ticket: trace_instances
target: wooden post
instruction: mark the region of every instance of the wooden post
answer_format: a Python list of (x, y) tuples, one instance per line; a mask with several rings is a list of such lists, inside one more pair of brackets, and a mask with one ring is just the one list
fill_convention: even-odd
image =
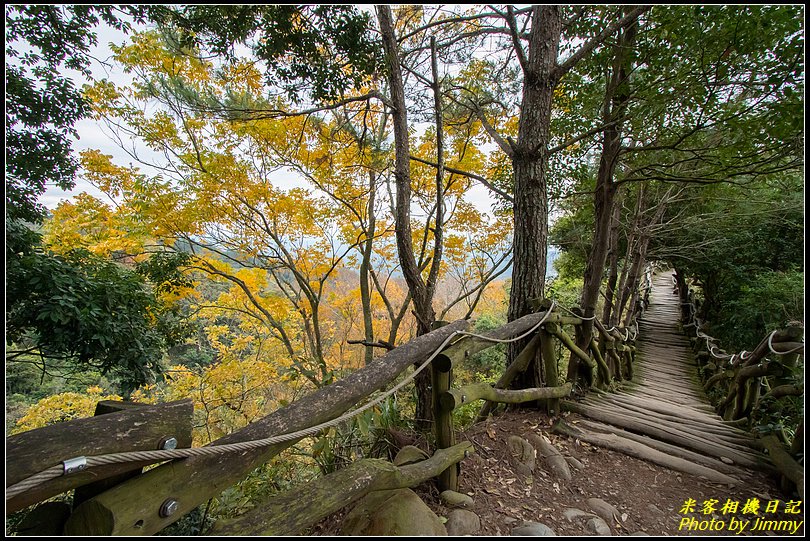
[[(172, 436), (178, 439), (178, 447), (190, 447), (193, 406), (191, 399), (174, 402), (125, 408), (121, 411), (96, 417), (79, 419), (56, 424), (10, 436), (6, 440), (6, 487), (15, 484), (36, 473), (58, 464), (64, 460), (80, 456), (92, 456), (131, 451), (157, 450), (162, 438)], [(6, 501), (6, 513), (14, 512), (38, 502), (83, 485), (133, 470), (139, 470), (151, 461), (123, 463), (99, 466), (69, 475), (54, 478)]]
[(603, 385), (609, 385), (611, 378), (611, 371), (604, 358), (595, 337), (591, 338), (590, 350), (593, 354), (599, 368), (597, 374), (603, 374), (601, 377)]
[[(128, 479), (132, 478), (142, 473), (142, 468), (138, 467), (130, 471), (126, 472), (93, 482), (76, 488), (74, 492), (73, 503), (73, 508), (77, 507), (81, 503)], [(143, 403), (116, 401), (109, 400), (97, 403), (94, 415), (96, 417), (107, 414), (128, 410), (145, 406)], [(188, 436), (188, 440), (182, 442), (181, 447), (191, 447), (191, 419), (189, 416)], [(176, 441), (178, 436), (173, 436)], [(175, 448), (179, 445), (175, 444)]]
[[(778, 346), (779, 342), (802, 342), (804, 335), (804, 328), (798, 324), (794, 323), (789, 323), (787, 328), (775, 335), (772, 342), (775, 350), (779, 351)], [(781, 356), (781, 363), (786, 369), (781, 377), (774, 378), (773, 385), (777, 386), (792, 383), (793, 373), (797, 365), (799, 354), (798, 352)]]
[[(440, 404), (440, 396), (445, 392), (449, 391), (452, 379), (452, 369), (448, 371), (441, 370), (435, 364), (431, 362), (433, 408), (435, 437), (437, 449), (446, 449), (455, 446), (455, 436), (452, 417), (452, 410), (444, 410)], [(440, 491), (449, 490), (457, 491), (458, 485), (459, 463), (455, 462), (438, 476), (438, 486)], [(433, 330), (438, 329), (448, 323), (441, 321), (435, 321)]]
[[(548, 387), (557, 387), (559, 383), (557, 360), (556, 350), (554, 346), (554, 338), (553, 334), (557, 329), (556, 323), (546, 323), (539, 331), (541, 347), (541, 354), (544, 368), (545, 384)], [(559, 398), (548, 398), (545, 403), (546, 410), (551, 415), (556, 415), (559, 411)]]

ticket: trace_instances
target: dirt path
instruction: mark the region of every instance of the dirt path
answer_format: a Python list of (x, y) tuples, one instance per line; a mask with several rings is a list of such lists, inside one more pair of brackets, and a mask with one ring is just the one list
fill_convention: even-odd
[[(728, 535), (731, 519), (749, 521), (747, 535), (762, 535), (767, 532), (750, 532), (757, 519), (803, 521), (804, 514), (764, 513), (768, 501), (780, 500), (779, 511), (791, 497), (783, 495), (770, 479), (760, 472), (752, 472), (745, 483), (734, 488), (709, 482), (695, 476), (675, 471), (612, 451), (592, 446), (565, 436), (550, 435), (550, 419), (536, 412), (508, 413), (473, 427), (462, 436), (474, 443), (477, 453), (464, 461), (460, 478), (460, 491), (473, 497), (474, 511), (481, 519), (482, 535), (509, 535), (513, 528), (525, 521), (540, 522), (550, 527), (559, 535), (593, 535), (586, 528), (588, 517), (565, 519), (564, 510), (571, 508), (592, 513), (585, 501), (591, 498), (599, 498), (616, 507), (619, 512), (618, 519), (609, 524), (614, 535), (626, 535), (637, 532), (653, 535)], [(554, 478), (546, 465), (539, 458), (533, 477), (526, 479), (516, 472), (506, 441), (510, 435), (525, 436), (531, 433), (546, 435), (563, 455), (576, 458), (585, 465), (583, 470), (572, 469), (573, 478), (568, 483)], [(699, 528), (700, 522), (725, 521), (725, 528), (719, 531), (689, 531), (686, 523), (679, 529), (684, 518), (695, 518)], [(451, 511), (440, 504), (434, 489), (420, 493), (441, 517)], [(759, 514), (742, 513), (743, 508), (752, 498), (761, 501)], [(738, 513), (723, 513), (722, 508), (728, 500), (739, 503)], [(703, 515), (703, 503), (718, 499), (717, 511)], [(681, 509), (691, 498), (697, 512), (682, 514)], [(565, 420), (577, 425), (577, 415), (571, 414)], [(796, 535), (804, 531), (803, 527), (797, 530)]]
[[(549, 527), (559, 536), (595, 535), (586, 525), (592, 516), (566, 510), (575, 509), (585, 513), (594, 513), (586, 501), (596, 497), (617, 508), (617, 517), (608, 522), (612, 535), (734, 535), (742, 523), (747, 525), (742, 535), (804, 535), (803, 504), (798, 514), (785, 513), (787, 502), (799, 500), (796, 494), (784, 494), (767, 474), (757, 471), (747, 471), (748, 476), (742, 484), (733, 487), (709, 482), (703, 478), (679, 472), (613, 451), (593, 446), (570, 437), (551, 434), (552, 419), (539, 411), (506, 412), (459, 434), (458, 441), (470, 440), (477, 451), (462, 462), (459, 491), (473, 498), (471, 510), (480, 517), (481, 529), (477, 535), (508, 536), (525, 522), (539, 522)], [(584, 467), (580, 470), (573, 468), (570, 482), (554, 478), (548, 463), (539, 456), (531, 476), (522, 476), (506, 443), (510, 435), (526, 438), (531, 434), (547, 437), (563, 456), (576, 458)], [(442, 505), (435, 484), (427, 483), (414, 489), (439, 517), (448, 517), (452, 510)], [(315, 535), (337, 535), (345, 509), (323, 521), (311, 533)], [(584, 420), (576, 414), (564, 414), (565, 421), (575, 426)], [(705, 503), (715, 501), (716, 511), (703, 514)], [(756, 514), (743, 508), (755, 501), (760, 503)], [(777, 512), (767, 512), (769, 502), (778, 502)], [(738, 504), (737, 512), (724, 508), (729, 502)], [(690, 501), (694, 502), (692, 512), (681, 512)], [(771, 526), (771, 531), (751, 530), (756, 526)], [(566, 513), (583, 515), (568, 519)], [(794, 531), (793, 526), (800, 522), (800, 526)]]

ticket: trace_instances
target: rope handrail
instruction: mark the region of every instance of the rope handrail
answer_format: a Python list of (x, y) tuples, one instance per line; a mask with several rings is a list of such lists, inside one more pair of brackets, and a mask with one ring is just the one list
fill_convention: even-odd
[(798, 352), (800, 350), (804, 349), (804, 344), (797, 347), (786, 352), (778, 352), (774, 350), (772, 342), (773, 336), (778, 332), (775, 330), (768, 336), (768, 344), (770, 351), (774, 354), (782, 356), (787, 355)]
[[(748, 352), (744, 350), (736, 354), (729, 355), (712, 343), (717, 341), (717, 339), (706, 334), (701, 331), (702, 324), (699, 319), (695, 316), (697, 309), (693, 301), (679, 303), (683, 306), (691, 306), (692, 321), (688, 323), (683, 324), (684, 327), (696, 326), (696, 337), (706, 339), (707, 349), (710, 355), (716, 359), (721, 360), (728, 360), (728, 364), (732, 364), (736, 356), (743, 361), (750, 358), (753, 352)], [(767, 340), (768, 347), (771, 353), (780, 356), (788, 355), (799, 352), (805, 348), (803, 344), (785, 352), (776, 351), (773, 347), (773, 338), (779, 330), (774, 330), (768, 335)], [(717, 349), (721, 354), (715, 353)]]
[(473, 337), (496, 343), (509, 343), (518, 341), (530, 335), (543, 325), (557, 305), (553, 300), (551, 305), (539, 322), (519, 336), (507, 339), (499, 339), (465, 331), (455, 331), (446, 338), (421, 365), (399, 383), (372, 401), (336, 418), (305, 429), (261, 439), (221, 445), (210, 445), (205, 447), (167, 450), (135, 451), (83, 457), (74, 457), (30, 476), (6, 488), (6, 501), (50, 480), (91, 467), (129, 462), (146, 462), (150, 464), (174, 459), (198, 456), (222, 454), (238, 451), (245, 451), (294, 440), (309, 436), (353, 418), (378, 404), (395, 393), (411, 381), (428, 366), (441, 351), (445, 349), (455, 337)]
[(561, 305), (558, 305), (558, 307), (575, 317), (584, 321), (591, 321), (596, 319), (596, 316), (585, 317), (584, 315), (580, 315), (575, 313), (567, 308)]

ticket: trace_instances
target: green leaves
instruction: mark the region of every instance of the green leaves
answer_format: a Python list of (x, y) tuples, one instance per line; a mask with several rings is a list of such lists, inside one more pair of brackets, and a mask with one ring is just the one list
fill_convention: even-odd
[(308, 95), (318, 101), (332, 101), (342, 97), (350, 88), (359, 88), (382, 64), (381, 48), (369, 31), (369, 14), (357, 12), (353, 6), (240, 5), (236, 6), (200, 6), (185, 6), (177, 10), (162, 10), (157, 19), (165, 26), (178, 32), (181, 46), (206, 48), (215, 54), (234, 58), (239, 45), (249, 45), (255, 55), (267, 65), (267, 80), (271, 85), (281, 83), (292, 101), (299, 102)]
[(115, 8), (108, 6), (17, 5), (8, 7), (6, 13), (6, 219), (21, 219), (33, 222), (41, 221), (45, 210), (36, 200), (46, 189), (46, 184), (54, 184), (64, 189), (71, 189), (78, 164), (71, 153), (71, 137), (75, 136), (74, 124), (88, 113), (88, 108), (81, 94), (64, 74), (65, 68), (77, 70), (89, 77), (89, 47), (96, 43), (95, 28), (100, 19), (118, 28), (127, 27), (115, 17)]
[(691, 197), (672, 208), (671, 215), (677, 218), (654, 239), (654, 253), (669, 253), (669, 260), (699, 283), (705, 300), (701, 316), (713, 323), (713, 335), (731, 350), (752, 349), (769, 331), (782, 327), (790, 320), (801, 320), (803, 312), (803, 265), (804, 223), (802, 191), (802, 177), (796, 175), (773, 178), (743, 187), (732, 185), (719, 185), (696, 188)]
[[(125, 388), (132, 388), (146, 382), (157, 368), (164, 349), (183, 334), (177, 331), (178, 323), (160, 304), (141, 276), (114, 262), (101, 258), (83, 250), (74, 250), (63, 257), (31, 248), (27, 252), (7, 253), (7, 344), (10, 350), (29, 349), (60, 368), (75, 369), (96, 368), (104, 374), (111, 372), (120, 377)], [(167, 267), (166, 260), (152, 264), (153, 268)]]

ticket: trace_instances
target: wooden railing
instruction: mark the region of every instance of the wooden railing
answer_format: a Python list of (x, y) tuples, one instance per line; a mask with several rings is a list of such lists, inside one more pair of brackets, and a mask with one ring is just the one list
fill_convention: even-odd
[[(804, 327), (798, 323), (770, 333), (751, 352), (743, 351), (731, 354), (720, 348), (716, 339), (706, 334), (703, 329), (704, 324), (697, 316), (698, 311), (694, 293), (689, 287), (686, 277), (675, 275), (674, 286), (680, 297), (682, 319), (684, 331), (690, 336), (705, 390), (721, 397), (716, 404), (717, 412), (726, 420), (742, 427), (752, 428), (752, 414), (762, 401), (770, 399), (777, 401), (789, 396), (802, 396), (804, 392), (803, 384), (792, 377), (796, 373), (799, 356), (804, 356)], [(783, 442), (773, 434), (766, 434), (760, 438), (760, 442), (784, 477), (796, 486), (803, 496), (803, 467), (792, 457), (803, 452), (803, 418), (787, 450)], [(767, 389), (763, 396), (762, 389)]]
[[(361, 369), (203, 448), (222, 446), (223, 454), (195, 454), (166, 462), (143, 473), (142, 466), (162, 460), (124, 461), (113, 466), (89, 467), (83, 471), (48, 480), (10, 498), (8, 490), (36, 472), (76, 457), (191, 446), (191, 400), (154, 406), (118, 405), (126, 410), (39, 429), (7, 438), (7, 514), (75, 487), (74, 508), (58, 513), (31, 513), (41, 521), (26, 533), (48, 532), (75, 535), (153, 535), (218, 494), (301, 439), (353, 415), (349, 410), (398, 379), (413, 364), (432, 370), (436, 454), (422, 462), (400, 467), (373, 459), (362, 460), (314, 482), (256, 502), (255, 509), (240, 517), (216, 524), (215, 532), (247, 535), (270, 534), (294, 534), (373, 490), (410, 486), (437, 476), (440, 489), (458, 489), (458, 463), (474, 449), (468, 442), (456, 443), (452, 412), (460, 406), (478, 400), (484, 401), (478, 418), (485, 418), (496, 404), (536, 402), (553, 414), (559, 411), (559, 400), (572, 392), (572, 383), (559, 383), (557, 344), (590, 367), (593, 383), (601, 388), (632, 377), (637, 329), (606, 328), (596, 320), (597, 333), (586, 352), (576, 346), (567, 329), (575, 328), (585, 322), (574, 309), (569, 311), (544, 300), (535, 303), (539, 311), (480, 335), (465, 332), (470, 322), (460, 321), (444, 325), (395, 349)], [(451, 389), (452, 369), (472, 355), (501, 343), (521, 338), (529, 342), (494, 386), (478, 383)], [(510, 384), (534, 359), (543, 364), (543, 387), (509, 391)], [(170, 451), (152, 453), (166, 461)], [(236, 451), (229, 450), (236, 445), (249, 445)]]

